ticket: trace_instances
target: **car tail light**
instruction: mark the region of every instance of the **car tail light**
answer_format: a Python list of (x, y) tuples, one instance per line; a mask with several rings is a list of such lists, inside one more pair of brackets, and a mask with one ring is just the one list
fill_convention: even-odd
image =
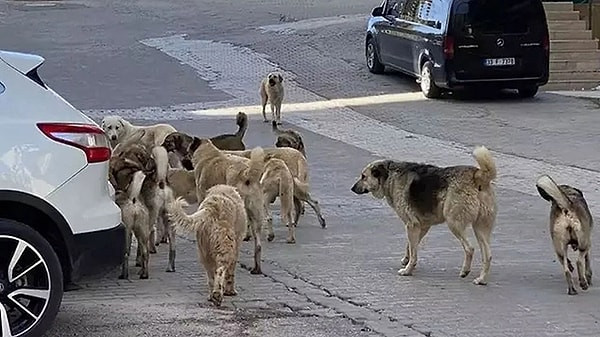
[(93, 163), (102, 162), (110, 159), (111, 153), (107, 138), (103, 130), (94, 125), (86, 124), (60, 123), (38, 123), (37, 126), (46, 136), (55, 141), (78, 148), (84, 151), (86, 155), (87, 163)]
[(546, 34), (543, 39), (543, 47), (546, 52), (549, 53), (550, 49), (550, 45), (549, 38)]
[(452, 59), (454, 55), (454, 38), (451, 36), (447, 36), (444, 38), (443, 45), (443, 52), (446, 59)]

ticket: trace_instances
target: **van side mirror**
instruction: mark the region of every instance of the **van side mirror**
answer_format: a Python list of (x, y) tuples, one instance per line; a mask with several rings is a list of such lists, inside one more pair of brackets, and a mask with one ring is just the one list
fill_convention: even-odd
[(375, 17), (384, 15), (383, 14), (383, 7), (379, 6), (381, 7), (376, 7), (372, 9), (371, 15)]

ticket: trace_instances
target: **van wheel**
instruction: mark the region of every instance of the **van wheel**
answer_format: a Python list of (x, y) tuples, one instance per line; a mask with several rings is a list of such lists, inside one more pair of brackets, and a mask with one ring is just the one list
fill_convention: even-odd
[(431, 61), (427, 61), (422, 67), (421, 71), (420, 82), (421, 89), (425, 97), (430, 98), (439, 98), (441, 95), (441, 89), (438, 87), (436, 85), (433, 78), (433, 65)]
[(376, 74), (384, 74), (385, 67), (379, 60), (379, 56), (376, 48), (375, 43), (373, 38), (368, 38), (366, 46), (366, 60), (367, 66), (370, 72)]
[(532, 86), (530, 87), (520, 88), (518, 89), (518, 93), (519, 97), (524, 98), (531, 98), (535, 96), (537, 94), (538, 90), (538, 86)]
[(59, 260), (53, 248), (38, 232), (23, 224), (12, 220), (0, 219), (0, 331), (4, 332), (3, 337), (8, 332), (7, 336), (34, 337), (43, 335), (52, 324), (58, 312), (63, 297), (63, 274)]

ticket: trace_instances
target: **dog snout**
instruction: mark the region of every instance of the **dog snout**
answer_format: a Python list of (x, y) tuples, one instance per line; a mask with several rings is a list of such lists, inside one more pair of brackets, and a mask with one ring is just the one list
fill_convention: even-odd
[(116, 141), (117, 140), (117, 136), (115, 135), (111, 135), (110, 139), (113, 141)]
[(351, 191), (354, 192), (356, 194), (364, 194), (369, 192), (361, 183), (361, 181), (358, 181), (352, 186)]
[(271, 86), (274, 86), (276, 83), (274, 79), (272, 78), (270, 78), (269, 81), (268, 81)]

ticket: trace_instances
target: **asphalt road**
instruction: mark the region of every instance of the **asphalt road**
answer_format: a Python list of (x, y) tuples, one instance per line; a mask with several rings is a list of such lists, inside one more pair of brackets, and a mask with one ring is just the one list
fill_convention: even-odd
[[(83, 336), (487, 336), (598, 336), (600, 313), (596, 305), (600, 294), (595, 286), (575, 297), (567, 297), (565, 281), (551, 248), (547, 225), (549, 205), (538, 196), (533, 181), (542, 172), (583, 190), (595, 215), (599, 209), (598, 171), (600, 164), (594, 144), (598, 144), (599, 102), (543, 93), (531, 100), (520, 100), (510, 93), (487, 95), (451, 95), (440, 101), (423, 100), (414, 81), (394, 73), (378, 76), (368, 73), (363, 64), (363, 35), (366, 15), (379, 1), (247, 1), (240, 3), (209, 1), (178, 1), (58, 1), (52, 6), (38, 6), (42, 2), (0, 1), (0, 47), (40, 54), (48, 59), (40, 74), (61, 95), (95, 119), (115, 112), (143, 124), (166, 120), (185, 132), (208, 136), (234, 131), (233, 114), (242, 109), (252, 117), (246, 141), (249, 146), (270, 146), (274, 140), (268, 126), (259, 121), (258, 83), (269, 70), (282, 71), (287, 94), (283, 112), (284, 126), (302, 131), (309, 152), (311, 188), (322, 206), (329, 228), (322, 230), (309, 209), (297, 229), (297, 245), (285, 245), (285, 228), (276, 225), (276, 240), (265, 245), (264, 276), (252, 276), (244, 266), (251, 262), (250, 245), (245, 245), (238, 274), (239, 297), (226, 300), (223, 310), (207, 305), (205, 277), (197, 262), (193, 242), (183, 237), (178, 243), (178, 272), (165, 274), (165, 247), (151, 257), (151, 280), (118, 281), (116, 272), (80, 285), (82, 289), (67, 293), (56, 324), (47, 337)], [(414, 277), (399, 277), (396, 273), (405, 243), (401, 222), (383, 202), (352, 194), (349, 189), (362, 168), (368, 161), (384, 157), (446, 165), (474, 163), (469, 152), (481, 143), (493, 151), (500, 172), (497, 184), (499, 211), (492, 246), (493, 260), (490, 284), (482, 288), (470, 283), (480, 269), (478, 249), (471, 276), (461, 280), (458, 276), (463, 254), (458, 242), (443, 225), (432, 230), (422, 244)]]

